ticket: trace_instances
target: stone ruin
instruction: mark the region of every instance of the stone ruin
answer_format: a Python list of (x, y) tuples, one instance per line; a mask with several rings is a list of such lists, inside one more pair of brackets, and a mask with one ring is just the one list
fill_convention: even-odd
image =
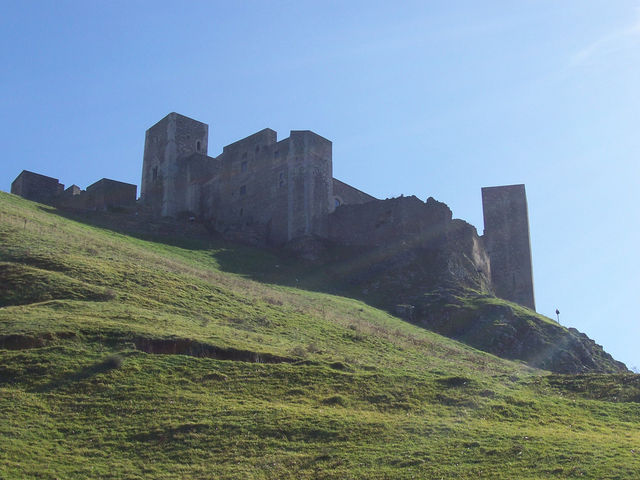
[(104, 178), (92, 184), (83, 190), (75, 184), (65, 189), (58, 179), (31, 172), (24, 169), (12, 183), (10, 192), (30, 200), (63, 208), (82, 210), (93, 210), (102, 211), (117, 208), (128, 208), (136, 206), (137, 185), (135, 185)]
[(100, 210), (135, 207), (157, 217), (189, 218), (204, 223), (227, 238), (260, 245), (304, 245), (306, 238), (354, 247), (393, 247), (398, 250), (416, 248), (452, 248), (469, 262), (473, 269), (483, 275), (498, 296), (535, 310), (527, 205), (524, 184), (483, 188), (484, 235), (479, 236), (474, 227), (461, 220), (453, 219), (451, 211), (446, 205), (431, 198), (424, 202), (413, 196), (381, 200), (332, 177), (332, 142), (311, 131), (291, 131), (289, 137), (278, 141), (276, 131), (265, 129), (229, 145), (216, 157), (208, 156), (208, 125), (176, 113), (171, 113), (146, 131), (140, 198), (136, 201), (136, 186), (104, 178), (83, 190), (74, 185), (66, 189), (54, 178), (23, 171), (12, 184), (11, 192), (32, 200), (71, 209)]

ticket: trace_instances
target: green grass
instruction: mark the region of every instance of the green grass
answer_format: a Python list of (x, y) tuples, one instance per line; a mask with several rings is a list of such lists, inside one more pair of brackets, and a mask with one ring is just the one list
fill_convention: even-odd
[[(54, 210), (0, 192), (0, 478), (228, 479), (371, 478), (594, 478), (636, 478), (640, 469), (640, 385), (635, 375), (554, 375), (484, 353), (400, 320), (356, 300), (294, 288), (296, 278), (284, 278), (306, 268), (276, 254), (204, 239), (175, 239), (163, 243), (136, 238), (59, 216)], [(146, 353), (144, 345), (155, 345), (155, 353)]]

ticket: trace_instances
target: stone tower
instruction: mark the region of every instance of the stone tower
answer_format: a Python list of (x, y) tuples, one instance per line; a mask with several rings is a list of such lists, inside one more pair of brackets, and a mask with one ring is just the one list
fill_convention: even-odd
[(332, 145), (330, 141), (310, 131), (290, 131), (288, 154), (289, 158), (288, 173), (289, 180), (288, 187), (288, 223), (287, 227), (288, 239), (311, 234), (323, 237), (328, 237), (328, 216), (334, 209), (332, 170)]
[(208, 140), (208, 125), (179, 114), (172, 112), (146, 131), (141, 190), (141, 198), (144, 204), (152, 208), (154, 215), (161, 216), (173, 216), (187, 209), (184, 201), (182, 189), (177, 184), (180, 180), (180, 160), (196, 153), (206, 156)]
[(491, 265), (491, 280), (497, 296), (514, 302), (535, 310), (535, 306), (528, 215), (525, 185), (502, 186), (482, 188), (482, 197), (484, 221), (484, 241)]

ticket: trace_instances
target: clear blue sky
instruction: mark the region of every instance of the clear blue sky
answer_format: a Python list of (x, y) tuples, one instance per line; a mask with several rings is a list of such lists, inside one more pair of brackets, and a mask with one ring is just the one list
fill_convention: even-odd
[(225, 145), (265, 127), (274, 128), (283, 139), (291, 129), (310, 129), (333, 141), (334, 176), (381, 198), (401, 195), (433, 196), (482, 231), (481, 187), (525, 182), (528, 195), (538, 311), (549, 316), (559, 307), (562, 323), (580, 329), (629, 366), (640, 366), (638, 296), (640, 273), (640, 134), (640, 2), (627, 0), (409, 1), (248, 1), (1, 1), (0, 32), (0, 145), (0, 189), (9, 191), (11, 182), (23, 168), (59, 178), (62, 183), (85, 186), (105, 176), (139, 185), (145, 129), (173, 110), (210, 124), (209, 154), (216, 156)]

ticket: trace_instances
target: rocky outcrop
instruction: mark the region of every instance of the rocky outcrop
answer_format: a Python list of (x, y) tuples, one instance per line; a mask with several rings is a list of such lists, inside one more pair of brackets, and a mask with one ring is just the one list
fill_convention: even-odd
[(563, 373), (604, 372), (627, 372), (625, 365), (616, 361), (590, 338), (574, 329), (567, 329), (527, 308), (495, 297), (491, 283), (491, 266), (483, 241), (473, 226), (461, 220), (453, 219), (447, 205), (429, 198), (425, 203), (413, 196), (392, 199), (339, 207), (330, 220), (330, 233), (335, 245), (327, 250), (343, 252), (331, 259), (314, 251), (316, 260), (333, 276), (334, 292), (358, 297), (371, 304), (439, 333), (464, 342), (474, 347), (508, 359), (521, 360), (535, 367)]
[(585, 373), (589, 372), (618, 373), (628, 371), (624, 364), (615, 360), (597, 344), (584, 334), (573, 328), (566, 328), (528, 309), (484, 295), (467, 294), (434, 294), (426, 296), (414, 315), (415, 321), (436, 332), (461, 341), (482, 350), (504, 358), (526, 361), (531, 366), (561, 373)]

